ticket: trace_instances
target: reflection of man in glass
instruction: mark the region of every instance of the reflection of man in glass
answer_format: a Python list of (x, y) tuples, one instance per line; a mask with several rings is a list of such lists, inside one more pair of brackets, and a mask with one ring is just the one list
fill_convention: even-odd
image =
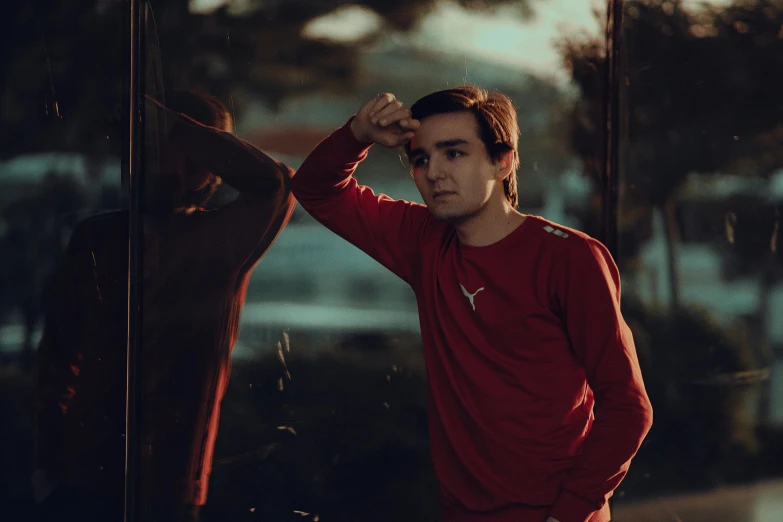
[[(143, 520), (194, 520), (206, 499), (221, 402), (229, 378), (230, 352), (236, 340), (250, 273), (290, 218), (295, 203), (289, 188), (292, 170), (233, 136), (231, 117), (225, 106), (213, 97), (179, 91), (167, 95), (166, 106), (174, 112), (157, 109), (172, 122), (160, 175), (147, 180), (144, 215), (143, 306), (142, 348), (139, 369), (142, 394), (139, 417), (141, 437), (140, 501)], [(44, 511), (61, 521), (69, 515), (82, 519), (121, 520), (124, 488), (125, 349), (127, 324), (128, 212), (115, 212), (86, 219), (74, 231), (56, 281), (39, 350), (40, 370), (36, 468), (33, 481)], [(235, 200), (213, 211), (202, 208), (221, 179), (240, 193)]]
[[(617, 268), (605, 247), (585, 234), (517, 210), (518, 129), (515, 110), (507, 96), (468, 86), (435, 93), (421, 99), (408, 110), (390, 94), (381, 95), (365, 104), (347, 124), (322, 142), (303, 164), (291, 184), (298, 201), (320, 222), (376, 259), (412, 286), (417, 297), (429, 385), (430, 439), (445, 521), (542, 522), (605, 522), (610, 519), (607, 499), (623, 478), (651, 424), (652, 412), (644, 387), (630, 330), (620, 314), (620, 282)], [(351, 175), (374, 142), (388, 147), (405, 146), (413, 179), (427, 206), (391, 199), (358, 185)], [(600, 406), (594, 418), (594, 402)]]

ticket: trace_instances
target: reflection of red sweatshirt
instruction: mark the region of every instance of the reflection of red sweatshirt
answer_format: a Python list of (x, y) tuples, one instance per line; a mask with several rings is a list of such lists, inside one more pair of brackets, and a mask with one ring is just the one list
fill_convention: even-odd
[[(446, 521), (543, 522), (550, 515), (564, 522), (609, 521), (607, 498), (622, 480), (651, 423), (652, 411), (642, 381), (631, 334), (620, 313), (620, 285), (618, 271), (607, 250), (593, 238), (531, 215), (515, 231), (497, 243), (484, 247), (461, 246), (452, 225), (434, 220), (424, 206), (377, 195), (357, 183), (351, 174), (367, 152), (366, 145), (355, 140), (347, 124), (321, 143), (299, 169), (291, 184), (298, 201), (320, 222), (373, 257), (412, 286), (417, 297), (428, 378), (431, 449)], [(599, 402), (597, 417), (593, 417), (594, 402)]]
[[(205, 132), (188, 137), (197, 159), (240, 193), (236, 200), (216, 210), (176, 213), (145, 235), (142, 290), (142, 344), (139, 373), (142, 398), (138, 418), (142, 442), (140, 476), (142, 504), (205, 503), (222, 398), (229, 378), (231, 350), (237, 338), (240, 314), (251, 272), (288, 221), (295, 205), (289, 186), (291, 170), (227, 134)], [(51, 471), (58, 480), (76, 489), (121, 499), (124, 492), (125, 367), (127, 322), (128, 212), (114, 212), (85, 220), (74, 231), (56, 280), (39, 349), (40, 371), (36, 467)]]

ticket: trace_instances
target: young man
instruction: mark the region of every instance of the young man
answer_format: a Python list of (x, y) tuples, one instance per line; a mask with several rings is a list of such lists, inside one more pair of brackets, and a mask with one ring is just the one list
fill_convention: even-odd
[[(621, 481), (653, 421), (631, 334), (620, 313), (620, 283), (618, 271), (606, 247), (584, 234), (517, 211), (518, 129), (515, 110), (505, 95), (467, 86), (429, 94), (407, 109), (389, 93), (368, 101), (350, 121), (318, 145), (291, 180), (295, 197), (319, 222), (361, 249), (411, 285), (417, 297), (428, 378), (430, 439), (444, 522), (609, 522), (608, 498)], [(374, 142), (389, 147), (405, 145), (413, 178), (426, 206), (392, 199), (357, 184), (352, 175)], [(594, 402), (600, 405), (594, 418)]]
[[(230, 374), (230, 354), (238, 335), (239, 319), (251, 272), (289, 220), (295, 204), (289, 185), (292, 170), (232, 135), (232, 119), (227, 108), (213, 96), (177, 90), (166, 97), (166, 108), (153, 109), (174, 123), (169, 132), (160, 173), (145, 179), (142, 339), (139, 367), (141, 394), (139, 426), (142, 441), (139, 475), (139, 507), (143, 521), (194, 521), (200, 506), (205, 504), (222, 400)], [(39, 399), (36, 436), (37, 448), (35, 480), (43, 520), (122, 520), (124, 484), (128, 246), (128, 211), (119, 211), (92, 217), (79, 224), (73, 233), (54, 285), (39, 351)], [(202, 208), (221, 180), (240, 192), (235, 200), (213, 211)]]

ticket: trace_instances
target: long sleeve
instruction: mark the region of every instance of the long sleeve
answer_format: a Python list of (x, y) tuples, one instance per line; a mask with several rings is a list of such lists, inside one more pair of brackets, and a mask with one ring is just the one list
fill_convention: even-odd
[(593, 239), (577, 242), (561, 259), (562, 264), (557, 271), (556, 290), (574, 353), (585, 372), (587, 381), (595, 396), (596, 402), (595, 419), (577, 463), (569, 477), (562, 485), (562, 491), (550, 515), (562, 522), (586, 522), (594, 512), (600, 509), (627, 473), (631, 460), (638, 450), (652, 423), (652, 409), (645, 390), (631, 332), (620, 313), (620, 277), (617, 267), (605, 247)]
[(367, 155), (369, 146), (356, 140), (351, 130), (350, 121), (321, 142), (308, 157), (298, 171), (292, 182), (293, 192), (299, 202), (313, 217), (335, 233), (362, 250), (402, 279), (410, 284), (416, 270), (418, 246), (431, 218), (425, 206), (401, 200), (394, 200), (383, 194), (377, 195), (368, 187), (359, 185), (353, 176), (356, 167)]
[(228, 243), (234, 250), (238, 262), (249, 269), (260, 259), (290, 219), (296, 203), (290, 188), (290, 182), (294, 172), (290, 167), (274, 159), (230, 133), (195, 123), (182, 125), (187, 133), (185, 139), (189, 145), (187, 152), (193, 162), (204, 166), (230, 186), (239, 192), (239, 196), (232, 202), (211, 213), (218, 226), (229, 234)]

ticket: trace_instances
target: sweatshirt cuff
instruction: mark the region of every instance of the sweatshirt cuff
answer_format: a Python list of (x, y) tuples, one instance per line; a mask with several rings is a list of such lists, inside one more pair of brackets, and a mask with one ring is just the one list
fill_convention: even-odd
[(567, 491), (562, 491), (549, 515), (561, 522), (588, 522), (594, 513), (599, 510), (591, 503), (586, 500)]
[(335, 151), (340, 159), (350, 162), (364, 159), (373, 144), (357, 140), (354, 136), (350, 126), (355, 116), (352, 116), (344, 125), (332, 134), (332, 143)]

